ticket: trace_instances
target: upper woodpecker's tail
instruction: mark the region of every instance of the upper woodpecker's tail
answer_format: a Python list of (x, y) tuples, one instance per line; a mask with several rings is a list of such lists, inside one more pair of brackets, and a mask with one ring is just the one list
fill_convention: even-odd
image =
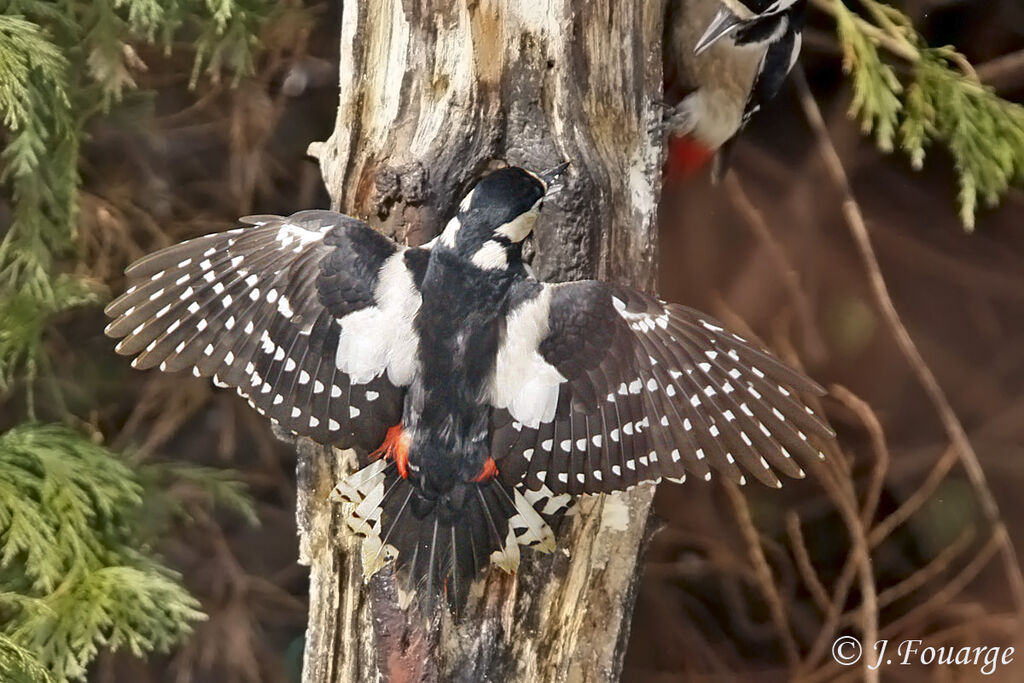
[(545, 552), (554, 550), (554, 538), (549, 526), (519, 491), (509, 487), (496, 478), (481, 482), (466, 482), (460, 509), (454, 510), (424, 496), (413, 480), (402, 477), (394, 461), (381, 458), (351, 475), (334, 489), (331, 498), (351, 504), (345, 517), (350, 530), (364, 537), (362, 555), (364, 576), (369, 577), (393, 558), (409, 599), (415, 594), (422, 596), (424, 609), (429, 615), (437, 595), (443, 595), (457, 614), (465, 603), (472, 580), (491, 562), (511, 573), (519, 564), (519, 545), (526, 545)]
[(666, 186), (686, 181), (707, 165), (715, 155), (715, 150), (710, 149), (692, 137), (688, 135), (686, 136), (669, 138), (664, 179)]

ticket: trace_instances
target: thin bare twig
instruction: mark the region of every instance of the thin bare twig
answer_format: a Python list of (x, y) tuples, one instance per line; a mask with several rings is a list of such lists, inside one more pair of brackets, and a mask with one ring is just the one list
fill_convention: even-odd
[(871, 545), (874, 549), (897, 528), (923, 506), (946, 477), (954, 464), (960, 459), (955, 447), (950, 446), (929, 471), (925, 480), (896, 510), (879, 522), (870, 532), (869, 539)]
[(1024, 49), (992, 59), (978, 66), (975, 71), (981, 81), (999, 90), (1007, 90), (1017, 88), (1024, 84)]
[(885, 607), (923, 587), (930, 580), (946, 571), (956, 558), (970, 546), (977, 532), (973, 526), (967, 526), (954, 541), (946, 546), (937, 554), (933, 560), (898, 583), (880, 592), (878, 599), (880, 607)]
[(723, 486), (733, 507), (735, 517), (747, 545), (749, 559), (780, 639), (789, 666), (794, 667), (799, 660), (799, 650), (793, 637), (784, 603), (773, 578), (772, 572), (761, 546), (760, 535), (752, 519), (746, 499), (739, 491), (736, 485), (726, 481)]
[(807, 342), (811, 358), (820, 359), (827, 355), (827, 349), (816, 324), (811, 306), (801, 286), (799, 273), (793, 266), (782, 247), (771, 232), (763, 215), (751, 201), (736, 173), (731, 169), (724, 178), (724, 187), (733, 204), (737, 208), (756, 237), (767, 249), (770, 257), (780, 273), (785, 287), (794, 306)]
[(947, 604), (969, 584), (981, 571), (989, 561), (1000, 549), (1002, 543), (997, 534), (993, 533), (986, 543), (959, 573), (926, 601), (918, 605), (899, 618), (892, 621), (883, 629), (882, 638), (893, 638), (902, 634), (908, 624), (919, 623), (939, 607)]
[(844, 386), (832, 385), (829, 394), (844, 404), (858, 416), (871, 438), (872, 448), (875, 454), (876, 463), (872, 470), (870, 483), (861, 510), (861, 519), (865, 527), (870, 529), (881, 495), (889, 465), (890, 456), (883, 430), (876, 415), (869, 405)]
[[(861, 597), (861, 603), (855, 611), (859, 617), (862, 642), (873, 643), (878, 639), (878, 620), (877, 589), (875, 585), (871, 552), (867, 539), (867, 530), (862, 522), (852, 478), (849, 473), (841, 468), (838, 457), (839, 447), (832, 443), (828, 449), (826, 462), (817, 464), (811, 469), (819, 479), (838, 511), (850, 536), (849, 554), (833, 592), (833, 596), (821, 630), (810, 651), (802, 664), (805, 670), (821, 660), (832, 641), (844, 610), (847, 597), (854, 577), (858, 578)], [(877, 682), (879, 678), (878, 670), (869, 669), (864, 661), (863, 676), (867, 683)]]
[(786, 513), (786, 526), (796, 567), (818, 608), (823, 614), (827, 612), (829, 607), (829, 597), (814, 567), (803, 536), (799, 516), (791, 510)]

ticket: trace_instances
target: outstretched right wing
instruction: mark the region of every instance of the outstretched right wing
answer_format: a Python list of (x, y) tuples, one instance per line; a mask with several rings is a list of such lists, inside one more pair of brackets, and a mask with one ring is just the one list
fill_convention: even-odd
[(135, 263), (126, 272), (133, 285), (105, 310), (113, 319), (105, 333), (121, 339), (115, 350), (124, 355), (136, 355), (132, 366), (172, 371), (191, 368), (195, 376), (212, 376), (216, 385), (233, 387), (258, 411), (289, 430), (321, 442), (368, 451), (381, 443), (388, 428), (400, 421), (404, 391), (414, 375), (417, 344), (411, 322), (420, 304), (419, 286), (429, 252), (401, 247), (355, 218), (329, 211), (302, 211), (289, 217), (253, 216), (242, 220), (256, 225), (204, 236), (159, 251)]
[(798, 478), (804, 474), (794, 458), (821, 457), (812, 439), (830, 439), (832, 431), (800, 398), (800, 394), (823, 394), (818, 385), (696, 310), (664, 302), (630, 288), (592, 281), (552, 284), (530, 281), (520, 285), (508, 317), (489, 398), (492, 405), (492, 455), (504, 480), (545, 496), (544, 512), (555, 512), (573, 495), (624, 490), (639, 483), (667, 478), (680, 481), (687, 472), (709, 479), (712, 469), (735, 481), (745, 482), (744, 471), (766, 484), (780, 486), (773, 469)]

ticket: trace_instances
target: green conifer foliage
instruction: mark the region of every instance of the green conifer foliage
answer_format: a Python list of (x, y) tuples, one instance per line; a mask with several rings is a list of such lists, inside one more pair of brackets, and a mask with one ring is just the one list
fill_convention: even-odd
[[(908, 154), (914, 169), (922, 168), (928, 145), (941, 142), (952, 155), (959, 181), (960, 221), (969, 232), (975, 228), (979, 199), (993, 207), (1013, 186), (1024, 187), (1024, 106), (1007, 101), (981, 83), (967, 59), (952, 47), (929, 47), (902, 11), (876, 0), (861, 0), (864, 16), (851, 10), (840, 0), (813, 0), (813, 4), (834, 16), (844, 56), (844, 68), (851, 76), (853, 91), (850, 113), (859, 119), (865, 133), (873, 134), (879, 149), (890, 153), (898, 145)], [(904, 84), (891, 66), (881, 59), (884, 51), (909, 63), (912, 73)]]
[(250, 73), (259, 47), (257, 33), (279, 6), (268, 0), (0, 0), (0, 184), (10, 201), (0, 202), (0, 401), (16, 387), (24, 389), (26, 422), (0, 435), (0, 681), (43, 683), (83, 680), (99, 649), (125, 649), (139, 656), (176, 646), (204, 616), (175, 573), (164, 565), (152, 547), (172, 523), (182, 521), (185, 509), (167, 492), (171, 481), (202, 487), (210, 503), (228, 507), (254, 521), (253, 504), (230, 473), (183, 465), (139, 465), (66, 426), (36, 423), (35, 384), (51, 365), (44, 353), (44, 336), (52, 315), (100, 299), (100, 286), (75, 274), (74, 240), (79, 186), (80, 150), (89, 122), (117, 105), (145, 66), (132, 46), (156, 41), (169, 51), (173, 41), (186, 42), (195, 55), (192, 82), (202, 77), (218, 79), (224, 71), (236, 79)]
[(0, 620), (11, 666), (22, 666), (34, 658), (57, 681), (80, 679), (99, 648), (127, 648), (139, 656), (151, 651), (166, 651), (190, 631), (190, 623), (203, 617), (197, 602), (183, 589), (178, 576), (162, 565), (147, 543), (153, 531), (146, 504), (161, 497), (158, 489), (147, 493), (135, 471), (119, 456), (65, 427), (26, 423), (0, 436)]

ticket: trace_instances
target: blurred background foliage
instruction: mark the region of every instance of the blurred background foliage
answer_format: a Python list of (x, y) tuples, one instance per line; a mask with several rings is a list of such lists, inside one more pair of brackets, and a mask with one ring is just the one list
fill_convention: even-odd
[[(296, 562), (293, 456), (242, 401), (193, 378), (132, 371), (103, 336), (101, 304), (123, 288), (122, 268), (145, 252), (227, 226), (247, 213), (286, 213), (330, 202), (305, 146), (330, 135), (335, 115), (339, 1), (261, 0), (0, 0), (0, 519), (0, 679), (15, 681), (215, 681), (269, 683), (297, 680), (305, 621), (306, 573)], [(1013, 538), (1024, 538), (1020, 503), (1024, 311), (1024, 199), (1024, 31), (1024, 10), (1015, 0), (904, 0), (900, 2), (813, 0), (802, 62), (872, 231), (896, 304), (980, 453)], [(825, 407), (841, 434), (843, 468), (852, 491), (877, 490), (876, 522), (897, 511), (903, 523), (879, 534), (871, 557), (882, 597), (882, 622), (922, 635), (967, 622), (986, 637), (1007, 601), (1007, 583), (992, 566), (964, 575), (968, 560), (991, 551), (976, 493), (949, 454), (947, 437), (879, 316), (843, 219), (791, 88), (752, 124), (735, 153), (736, 174), (718, 188), (701, 181), (665, 192), (662, 213), (662, 294), (750, 327), (825, 383), (840, 383), (865, 402), (831, 400)], [(654, 540), (641, 587), (624, 678), (632, 680), (698, 676), (826, 676), (815, 641), (822, 616), (860, 606), (859, 587), (825, 591), (844, 579), (848, 530), (815, 477), (788, 486), (786, 495), (747, 490), (744, 507), (719, 485), (660, 488), (657, 509), (668, 525)], [(786, 629), (772, 612), (771, 588), (786, 600)], [(778, 585), (764, 585), (755, 545)], [(959, 591), (942, 593), (953, 580), (967, 576)], [(935, 593), (949, 598), (920, 612)]]
[[(222, 466), (208, 467), (197, 459), (157, 453), (157, 446), (175, 436), (179, 425), (160, 427), (190, 417), (190, 408), (156, 394), (140, 404), (136, 389), (121, 392), (123, 369), (98, 346), (98, 309), (127, 262), (156, 246), (181, 239), (181, 222), (201, 221), (210, 203), (176, 188), (152, 152), (176, 143), (165, 114), (188, 118), (188, 108), (260, 91), (258, 70), (287, 55), (299, 55), (314, 12), (300, 3), (257, 0), (94, 0), (57, 3), (39, 0), (0, 1), (0, 181), (6, 189), (0, 204), (0, 454), (0, 678), (4, 680), (84, 681), (99, 656), (121, 651), (140, 657), (177, 649), (207, 617), (194, 589), (182, 582), (183, 563), (169, 557), (205, 527), (257, 524), (256, 504), (239, 475)], [(229, 132), (207, 131), (225, 146), (248, 131), (240, 118)], [(195, 160), (209, 171), (202, 182), (233, 173)], [(190, 666), (178, 667), (179, 675), (188, 676)], [(247, 202), (236, 192), (236, 207)], [(161, 107), (162, 96), (176, 102)], [(235, 159), (235, 171), (247, 162)]]

